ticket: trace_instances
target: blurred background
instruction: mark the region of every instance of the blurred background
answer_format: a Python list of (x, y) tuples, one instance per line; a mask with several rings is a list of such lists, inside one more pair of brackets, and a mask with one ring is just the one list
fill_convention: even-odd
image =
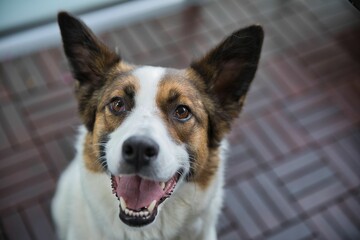
[(132, 63), (181, 68), (187, 66), (192, 59), (200, 56), (225, 36), (235, 30), (254, 23), (262, 24), (266, 33), (259, 69), (247, 99), (244, 111), (230, 134), (231, 152), (227, 165), (225, 205), (217, 227), (220, 240), (250, 239), (261, 240), (360, 239), (360, 13), (348, 0), (219, 0), (197, 1), (175, 0), (164, 1), (156, 0), (139, 1), (99, 0), (84, 1), (2, 0), (0, 6), (0, 239), (18, 240), (22, 239), (43, 240), (56, 239), (49, 212), (50, 203), (58, 177), (74, 155), (74, 139), (79, 122), (76, 103), (73, 94), (73, 81), (60, 44), (60, 34), (55, 22), (57, 10), (67, 10), (79, 16), (94, 29), (109, 46), (118, 48), (124, 59)]

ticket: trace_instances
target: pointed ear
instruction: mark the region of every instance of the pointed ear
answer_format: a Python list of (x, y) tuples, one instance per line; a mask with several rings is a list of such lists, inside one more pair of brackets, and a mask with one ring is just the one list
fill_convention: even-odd
[(232, 117), (236, 117), (240, 111), (243, 100), (255, 75), (260, 55), (264, 35), (262, 27), (257, 25), (255, 25), (236, 31), (208, 53), (201, 59), (192, 63), (191, 66), (201, 77), (205, 82), (209, 94), (216, 99), (218, 104)]
[(60, 12), (58, 15), (58, 22), (60, 29), (65, 53), (70, 63), (73, 75), (77, 82), (75, 91), (78, 102), (80, 116), (87, 129), (92, 132), (95, 120), (97, 104), (97, 91), (106, 83), (106, 73), (120, 61), (120, 57), (105, 46), (84, 23), (65, 12)]
[(120, 57), (115, 53), (106, 47), (83, 22), (65, 12), (60, 12), (58, 15), (58, 22), (60, 29), (65, 53), (71, 65), (74, 77), (80, 84), (89, 83), (95, 85), (102, 85), (101, 80), (106, 72), (113, 66), (120, 61)]

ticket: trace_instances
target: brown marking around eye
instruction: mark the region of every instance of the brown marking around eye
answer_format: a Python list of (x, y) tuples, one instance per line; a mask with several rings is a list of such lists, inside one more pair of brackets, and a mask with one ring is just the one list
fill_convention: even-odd
[[(199, 184), (200, 187), (204, 189), (209, 186), (218, 168), (218, 164), (219, 158), (213, 153), (218, 150), (209, 148), (208, 135), (208, 116), (206, 107), (203, 100), (207, 101), (207, 97), (205, 95), (192, 80), (184, 77), (184, 72), (181, 71), (182, 75), (168, 73), (160, 83), (156, 101), (158, 106), (161, 110), (161, 116), (171, 136), (177, 144), (185, 144), (190, 155), (191, 168), (191, 172), (187, 180)], [(174, 120), (172, 114), (178, 105), (187, 105), (191, 110), (193, 116), (190, 120), (184, 123)]]
[(103, 88), (98, 94), (98, 103), (94, 123), (94, 127), (92, 132), (88, 132), (85, 139), (84, 150), (84, 157), (85, 165), (91, 172), (103, 172), (104, 170), (99, 160), (100, 155), (99, 144), (101, 140), (101, 137), (112, 132), (121, 125), (126, 116), (115, 116), (107, 109), (107, 105), (113, 97), (117, 97), (118, 96), (123, 97), (126, 102), (129, 111), (135, 106), (134, 97), (139, 88), (139, 84), (137, 79), (131, 75), (131, 72), (118, 72), (116, 69), (107, 76), (113, 80), (109, 80)]

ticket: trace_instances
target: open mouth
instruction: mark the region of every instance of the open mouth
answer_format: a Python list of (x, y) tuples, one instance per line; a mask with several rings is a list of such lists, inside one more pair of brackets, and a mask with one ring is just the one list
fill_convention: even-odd
[(154, 181), (142, 178), (136, 175), (128, 176), (111, 176), (111, 179), (113, 192), (119, 200), (120, 204), (120, 212), (119, 216), (122, 221), (129, 226), (138, 227), (144, 226), (153, 222), (154, 221), (158, 211), (158, 206), (170, 197), (181, 175), (181, 171), (178, 171), (173, 177), (166, 182), (162, 182)]

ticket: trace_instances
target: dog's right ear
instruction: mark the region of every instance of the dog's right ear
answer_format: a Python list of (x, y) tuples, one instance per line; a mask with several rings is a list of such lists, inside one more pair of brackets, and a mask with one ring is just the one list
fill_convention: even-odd
[(89, 131), (93, 130), (95, 120), (97, 103), (96, 91), (100, 89), (105, 84), (106, 78), (106, 73), (121, 60), (117, 54), (104, 45), (84, 23), (64, 11), (58, 14), (58, 23), (60, 28), (65, 54), (69, 60), (74, 78), (77, 80), (76, 91), (76, 95), (78, 100), (80, 117)]
[(103, 44), (84, 23), (66, 12), (60, 12), (58, 15), (58, 22), (60, 29), (65, 53), (71, 65), (74, 77), (82, 84), (86, 83), (90, 83), (94, 85), (98, 85), (106, 72), (113, 66), (120, 61), (120, 57)]

